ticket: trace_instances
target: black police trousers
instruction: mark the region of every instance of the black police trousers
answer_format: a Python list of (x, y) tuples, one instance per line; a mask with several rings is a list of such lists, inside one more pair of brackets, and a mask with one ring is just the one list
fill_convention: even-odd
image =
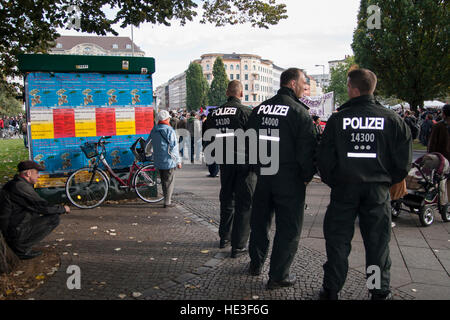
[(60, 217), (57, 213), (52, 215), (32, 216), (27, 216), (21, 224), (13, 229), (8, 235), (6, 241), (13, 251), (17, 254), (25, 254), (32, 249), (31, 248), (42, 240), (54, 230), (60, 224)]
[[(348, 269), (348, 257), (351, 251), (351, 242), (353, 237), (356, 217), (358, 217), (361, 234), (364, 242), (366, 257), (366, 269), (371, 266), (379, 267), (380, 274), (380, 288), (369, 288), (372, 294), (384, 294), (389, 293), (391, 260), (389, 254), (389, 244), (391, 233), (391, 218), (389, 186), (385, 184), (373, 183), (363, 183), (359, 184), (346, 184), (332, 187), (330, 203), (326, 212), (323, 228), (326, 244), (327, 261), (324, 265), (324, 276), (323, 287), (334, 292), (340, 292), (346, 280)], [(374, 275), (373, 270), (368, 276)]]
[(294, 170), (282, 170), (280, 167), (278, 174), (273, 176), (258, 176), (258, 180), (253, 201), (251, 219), (251, 228), (249, 250), (252, 265), (256, 268), (262, 267), (267, 257), (270, 242), (269, 237), (269, 232), (274, 214), (275, 216), (276, 229), (270, 261), (269, 277), (274, 281), (281, 281), (289, 276), (290, 267), (297, 252), (303, 221), (306, 187)]
[(221, 185), (220, 196), (220, 216), (219, 235), (221, 240), (231, 240), (231, 246), (235, 249), (241, 249), (247, 246), (250, 230), (250, 220), (252, 200), (257, 178), (255, 173), (251, 171), (249, 165), (220, 165), (220, 179)]

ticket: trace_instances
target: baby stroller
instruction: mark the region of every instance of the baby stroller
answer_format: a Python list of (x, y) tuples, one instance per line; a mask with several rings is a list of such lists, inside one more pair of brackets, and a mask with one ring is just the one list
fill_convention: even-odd
[(394, 219), (398, 217), (401, 211), (409, 211), (402, 208), (402, 205), (409, 208), (410, 212), (418, 214), (421, 225), (425, 227), (429, 226), (433, 223), (435, 210), (439, 212), (444, 222), (450, 221), (450, 204), (440, 201), (446, 198), (446, 181), (450, 176), (450, 166), (448, 160), (439, 153), (429, 153), (419, 158), (413, 163), (406, 179), (406, 184), (408, 192), (404, 197), (398, 200), (392, 201), (391, 212)]

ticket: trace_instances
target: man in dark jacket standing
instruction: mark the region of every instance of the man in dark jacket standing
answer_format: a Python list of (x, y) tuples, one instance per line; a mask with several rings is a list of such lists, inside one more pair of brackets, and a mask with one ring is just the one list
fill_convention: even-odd
[[(215, 135), (215, 139), (223, 139), (223, 145), (224, 149), (223, 156), (224, 160), (220, 166), (220, 179), (221, 183), (220, 198), (220, 224), (219, 228), (220, 244), (220, 248), (224, 248), (231, 242), (231, 257), (235, 258), (247, 251), (247, 243), (250, 231), (250, 219), (252, 199), (256, 183), (256, 176), (248, 164), (238, 164), (237, 155), (242, 146), (237, 146), (234, 136), (235, 131), (239, 129), (244, 130), (251, 112), (250, 108), (241, 104), (241, 99), (243, 95), (243, 86), (239, 81), (235, 80), (229, 83), (227, 90), (228, 101), (226, 103), (209, 113), (204, 125), (206, 130), (214, 128), (218, 130), (218, 134)], [(234, 140), (228, 142), (227, 136)], [(227, 163), (226, 159), (231, 159), (231, 163)], [(230, 146), (229, 142), (234, 142)]]
[(391, 230), (391, 217), (389, 187), (403, 180), (407, 175), (412, 158), (412, 139), (410, 130), (405, 122), (392, 111), (385, 108), (376, 101), (373, 95), (377, 81), (376, 75), (368, 69), (356, 69), (348, 73), (348, 94), (351, 99), (341, 107), (339, 112), (332, 115), (327, 122), (318, 151), (318, 167), (322, 180), (331, 187), (331, 197), (324, 221), (324, 235), (326, 242), (327, 261), (324, 265), (324, 274), (323, 287), (320, 293), (320, 299), (336, 299), (345, 282), (348, 269), (348, 262), (354, 230), (355, 219), (359, 216), (359, 223), (366, 252), (366, 264), (367, 276), (376, 280), (369, 289), (373, 300), (390, 299), (390, 268), (389, 245)]
[(303, 95), (306, 82), (305, 75), (301, 69), (291, 68), (282, 73), (280, 80), (281, 88), (275, 96), (253, 109), (248, 125), (248, 129), (254, 129), (258, 137), (258, 145), (260, 150), (269, 143), (270, 155), (273, 161), (278, 160), (278, 169), (275, 173), (266, 171), (268, 165), (260, 160), (257, 166), (258, 179), (252, 207), (249, 253), (251, 258), (249, 274), (256, 276), (260, 274), (269, 249), (269, 238), (268, 234), (273, 217), (275, 213), (276, 229), (270, 261), (269, 280), (267, 284), (268, 290), (295, 285), (296, 276), (290, 273), (290, 267), (298, 248), (304, 213), (306, 184), (312, 180), (315, 170), (313, 160), (317, 144), (312, 121), (308, 111), (308, 107), (299, 100)]
[(51, 205), (37, 194), (33, 186), (37, 181), (39, 177), (38, 171), (43, 170), (36, 162), (29, 160), (18, 164), (19, 174), (15, 176), (13, 180), (7, 182), (0, 192), (0, 202), (2, 205), (0, 208), (0, 229), (7, 243), (20, 259), (30, 259), (42, 254), (42, 251), (32, 251), (32, 246), (36, 244), (46, 237), (54, 229), (59, 225), (60, 220), (59, 215), (65, 213), (69, 213), (71, 209), (67, 206), (55, 205)]

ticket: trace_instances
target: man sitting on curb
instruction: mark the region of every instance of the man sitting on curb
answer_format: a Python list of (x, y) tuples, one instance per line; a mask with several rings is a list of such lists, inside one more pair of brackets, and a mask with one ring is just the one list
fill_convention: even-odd
[(58, 226), (60, 221), (59, 214), (69, 213), (71, 209), (67, 206), (55, 205), (51, 205), (37, 194), (33, 186), (37, 181), (39, 177), (38, 171), (44, 170), (35, 162), (28, 160), (18, 163), (18, 169), (19, 173), (10, 181), (6, 183), (0, 193), (0, 230), (4, 236), (7, 243), (20, 259), (30, 259), (41, 255), (42, 251), (32, 251), (32, 246), (40, 242)]

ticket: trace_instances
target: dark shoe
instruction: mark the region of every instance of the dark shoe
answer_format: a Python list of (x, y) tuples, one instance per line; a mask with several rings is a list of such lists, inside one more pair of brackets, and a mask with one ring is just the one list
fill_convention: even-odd
[(27, 252), (22, 254), (22, 253), (17, 254), (17, 256), (20, 258), (18, 259), (25, 260), (32, 259), (41, 255), (42, 255), (42, 251), (38, 251), (30, 250)]
[(329, 290), (324, 288), (321, 288), (319, 295), (319, 300), (338, 300), (338, 293), (334, 291)]
[(242, 255), (246, 253), (247, 252), (247, 248), (240, 248), (242, 249), (237, 248), (236, 249), (232, 249), (231, 254), (231, 258), (237, 258), (237, 257)]
[(259, 276), (262, 272), (262, 267), (260, 266), (256, 266), (251, 264), (253, 263), (250, 263), (249, 272), (250, 275), (255, 276)]
[(294, 275), (289, 275), (288, 277), (281, 281), (275, 281), (269, 278), (269, 280), (267, 284), (267, 288), (268, 290), (272, 290), (284, 287), (289, 287), (294, 285), (296, 281), (296, 276)]
[(230, 245), (230, 240), (222, 240), (221, 238), (220, 242), (219, 247), (222, 249)]
[(371, 295), (371, 300), (393, 300), (393, 296), (392, 296), (391, 292), (382, 294), (378, 293), (375, 294), (375, 293)]
[(164, 206), (162, 207), (167, 208), (171, 208), (176, 207), (176, 204), (164, 204)]

